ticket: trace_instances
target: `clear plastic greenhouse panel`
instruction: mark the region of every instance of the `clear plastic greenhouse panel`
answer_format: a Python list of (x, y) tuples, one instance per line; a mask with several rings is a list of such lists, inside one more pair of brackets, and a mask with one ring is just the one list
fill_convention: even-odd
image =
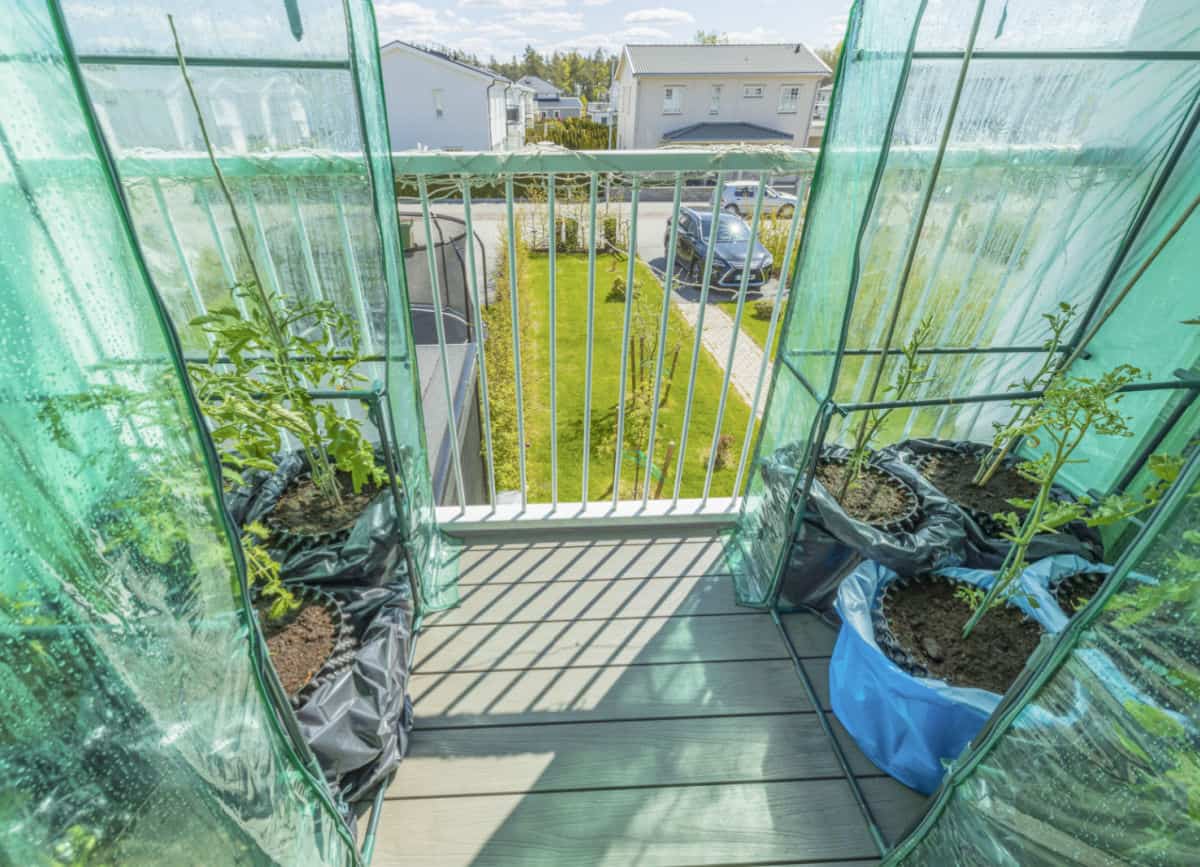
[[(436, 526), (407, 287), (401, 252), (375, 26), (369, 1), (302, 0), (265, 6), (224, 0), (201, 5), (165, 0), (130, 7), (97, 0), (63, 0), (64, 12), (97, 120), (114, 156), (117, 171), (153, 281), (191, 362), (207, 358), (210, 337), (193, 322), (201, 314), (240, 303), (232, 289), (259, 274), (267, 292), (296, 304), (327, 302), (348, 318), (358, 342), (364, 387), (381, 382), (390, 437), (395, 442), (406, 509), (406, 534), (426, 610), (454, 603), (454, 557)], [(248, 242), (242, 245), (234, 214), (205, 155), (205, 138), (177, 57), (167, 16), (172, 14), (200, 111)], [(342, 401), (343, 412), (364, 415), (357, 401)]]
[(220, 481), (183, 373), (181, 358), (152, 289), (86, 105), (54, 2), (3, 0), (0, 42), (0, 283), (5, 351), (0, 359), (0, 551), (6, 564), (0, 585), (0, 767), (6, 785), (0, 815), (0, 860), (10, 864), (119, 863), (357, 863), (353, 842), (306, 748), (272, 706), (278, 688), (252, 622), (242, 569), (220, 501)]
[(889, 864), (1087, 865), (1108, 864), (1200, 864), (1200, 769), (1197, 764), (1200, 691), (1200, 456), (1193, 458), (1177, 486), (1102, 591), (1072, 625), (1052, 654), (980, 738), (980, 745), (954, 768), (933, 808), (914, 834), (894, 851)]
[(990, 441), (1012, 391), (1046, 359), (1046, 316), (1065, 304), (1075, 307), (1061, 357), (1086, 344), (1087, 354), (1070, 367), (1073, 374), (1093, 375), (1128, 361), (1161, 389), (1128, 396), (1124, 404), (1134, 436), (1116, 441), (1089, 436), (1079, 452), (1094, 460), (1070, 466), (1063, 479), (1077, 494), (1094, 488), (1105, 494), (1129, 479), (1165, 427), (1196, 420), (1195, 390), (1177, 389), (1176, 370), (1194, 369), (1200, 354), (1200, 329), (1190, 324), (1200, 225), (1194, 220), (1177, 233), (1150, 268), (1141, 269), (1196, 197), (1200, 152), (1200, 7), (1178, 0), (1142, 3), (1098, 2), (1071, 10), (1033, 0), (975, 3), (860, 0), (853, 8), (804, 229), (798, 269), (746, 502), (731, 550), (739, 598), (752, 605), (770, 602), (801, 514), (807, 466), (819, 444), (853, 441), (866, 407), (891, 399), (888, 388), (902, 361), (898, 350), (926, 319), (931, 332), (920, 350), (929, 370), (880, 430), (876, 447), (915, 437)]

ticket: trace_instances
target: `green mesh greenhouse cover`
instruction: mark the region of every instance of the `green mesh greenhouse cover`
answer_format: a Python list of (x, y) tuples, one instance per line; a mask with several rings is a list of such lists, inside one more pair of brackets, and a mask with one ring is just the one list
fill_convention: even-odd
[(43, 0), (4, 0), (0, 46), (0, 304), (5, 351), (0, 362), (0, 547), (6, 567), (0, 579), (0, 769), (0, 859), (9, 864), (354, 863), (352, 841), (307, 750), (284, 726), (267, 696), (275, 684), (251, 623), (240, 567), (219, 500), (220, 489), (162, 312), (158, 307), (65, 51), (62, 24)]
[(966, 760), (953, 773), (939, 800), (915, 834), (895, 851), (889, 863), (944, 865), (1092, 865), (1121, 864), (1186, 865), (1200, 864), (1200, 619), (1200, 460), (1197, 456), (1151, 526), (1130, 551), (1107, 588), (1073, 624), (1052, 655)]
[[(899, 361), (896, 350), (926, 317), (931, 326), (929, 373), (911, 397), (919, 405), (892, 414), (876, 446), (918, 436), (987, 441), (1007, 406), (1004, 394), (1041, 364), (1048, 328), (1043, 316), (1064, 303), (1076, 305), (1067, 350), (1087, 344), (1070, 372), (1085, 376), (1130, 361), (1161, 389), (1126, 396), (1134, 437), (1087, 440), (1064, 478), (1076, 490), (1109, 492), (1181, 410), (1180, 432), (1196, 427), (1195, 390), (1180, 389), (1176, 371), (1194, 371), (1200, 354), (1200, 329), (1184, 322), (1199, 315), (1194, 277), (1200, 263), (1200, 220), (1185, 224), (1106, 321), (1103, 316), (1200, 191), (1200, 137), (1194, 135), (1200, 108), (1200, 7), (1189, 0), (1065, 3), (1036, 0), (860, 0), (852, 9), (822, 151), (814, 178), (797, 271), (745, 504), (729, 550), (740, 600), (749, 604), (769, 604), (802, 515), (805, 456), (824, 442), (846, 442), (862, 416), (856, 407), (887, 399), (886, 387)], [(1162, 447), (1179, 449), (1181, 433), (1172, 433)], [(885, 345), (892, 349), (879, 372)], [(782, 464), (791, 472), (765, 472)]]
[[(63, 9), (98, 124), (110, 148), (150, 273), (189, 359), (204, 359), (208, 349), (206, 335), (191, 322), (204, 312), (235, 302), (230, 288), (252, 271), (206, 153), (200, 126), (178, 63), (167, 15), (174, 18), (199, 105), (239, 215), (248, 232), (256, 270), (271, 292), (299, 303), (328, 301), (350, 316), (357, 329), (366, 383), (380, 383), (400, 461), (410, 548), (420, 579), (424, 609), (437, 609), (455, 602), (453, 556), (436, 527), (416, 364), (405, 287), (375, 26), (369, 1), (299, 0), (266, 4), (221, 0), (200, 4), (167, 0), (131, 5), (95, 0), (62, 0)], [(362, 412), (360, 405), (344, 403), (344, 412)]]

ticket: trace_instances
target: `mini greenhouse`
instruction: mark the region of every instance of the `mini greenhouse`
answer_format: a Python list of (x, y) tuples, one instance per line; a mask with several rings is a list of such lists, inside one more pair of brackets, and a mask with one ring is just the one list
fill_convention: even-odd
[[(0, 38), (0, 308), (2, 316), (0, 709), (0, 853), (12, 864), (762, 865), (767, 864), (1194, 864), (1200, 862), (1200, 295), (1192, 284), (1200, 263), (1200, 12), (1181, 2), (857, 1), (851, 13), (822, 147), (579, 152), (537, 147), (503, 153), (392, 152), (374, 12), (369, 1), (288, 0), (278, 4), (0, 0), (7, 14)], [(775, 295), (752, 287), (748, 265), (725, 298), (711, 292), (718, 220), (701, 262), (680, 266), (682, 213), (719, 207), (727, 182), (758, 180), (744, 222), (773, 258)], [(797, 207), (766, 214), (767, 183), (792, 191)], [(728, 325), (717, 346), (705, 322)]]

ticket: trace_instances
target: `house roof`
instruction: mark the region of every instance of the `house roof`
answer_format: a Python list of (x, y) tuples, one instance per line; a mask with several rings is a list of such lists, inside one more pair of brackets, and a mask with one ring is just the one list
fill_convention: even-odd
[(628, 59), (633, 75), (728, 74), (794, 74), (829, 75), (832, 70), (803, 43), (780, 43), (776, 44), (719, 44), (713, 45), (691, 44), (631, 44), (623, 46), (623, 60)]
[(556, 95), (560, 94), (561, 90), (551, 83), (537, 76), (529, 75), (520, 77), (517, 82), (532, 89), (538, 94), (538, 98), (553, 98), (545, 95), (552, 93)]
[(433, 59), (455, 66), (490, 80), (511, 83), (506, 77), (487, 69), (455, 59), (448, 54), (436, 49), (423, 47), (398, 40), (394, 40), (382, 46), (381, 51), (385, 51), (392, 48), (400, 47), (428, 56)]
[(537, 110), (542, 111), (555, 108), (564, 109), (571, 109), (582, 110), (582, 103), (580, 99), (576, 97), (564, 97), (566, 96), (555, 99), (537, 99)]
[(781, 142), (792, 142), (793, 134), (751, 123), (733, 122), (702, 122), (664, 133), (662, 139), (669, 142), (680, 143)]

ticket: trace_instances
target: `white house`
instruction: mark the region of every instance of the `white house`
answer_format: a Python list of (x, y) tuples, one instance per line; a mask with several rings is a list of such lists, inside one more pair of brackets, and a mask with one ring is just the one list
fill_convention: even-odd
[(530, 75), (519, 78), (517, 84), (530, 88), (534, 93), (534, 107), (536, 119), (540, 121), (582, 116), (583, 111), (582, 101), (578, 98), (573, 96), (564, 96), (559, 88), (539, 77)]
[(677, 144), (775, 143), (801, 147), (807, 146), (813, 106), (820, 83), (831, 74), (829, 68), (806, 46), (800, 43), (779, 44), (655, 45), (627, 45), (622, 48), (615, 73), (612, 92), (618, 104), (617, 148), (642, 149)]
[(586, 109), (587, 117), (594, 122), (605, 125), (609, 125), (615, 115), (613, 108), (609, 102), (603, 101), (594, 101), (588, 103)]
[(432, 149), (485, 151), (514, 149), (523, 146), (526, 123), (524, 93), (506, 78), (488, 70), (458, 61), (436, 50), (422, 48), (395, 40), (381, 47), (382, 69), (392, 149)]

